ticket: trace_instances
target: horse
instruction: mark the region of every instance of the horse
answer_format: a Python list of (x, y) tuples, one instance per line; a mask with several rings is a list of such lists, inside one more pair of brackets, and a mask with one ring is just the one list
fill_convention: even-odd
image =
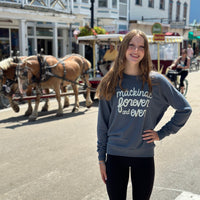
[[(89, 81), (89, 74), (87, 73), (91, 68), (91, 63), (87, 59), (82, 56), (78, 54), (72, 54), (66, 56), (59, 60), (55, 57), (51, 55), (43, 55), (31, 56), (24, 59), (22, 63), (18, 64), (17, 70), (18, 76), (18, 83), (20, 92), (26, 91), (28, 85), (35, 83), (36, 87), (37, 95), (36, 93), (35, 107), (33, 113), (29, 117), (29, 121), (33, 121), (37, 119), (38, 115), (38, 108), (40, 100), (41, 95), (40, 91), (44, 88), (54, 89), (55, 93), (55, 96), (57, 100), (58, 104), (58, 108), (56, 116), (63, 116), (63, 109), (61, 103), (61, 99), (60, 90), (63, 92), (66, 88), (67, 85), (71, 84), (75, 97), (75, 103), (72, 112), (78, 112), (79, 108), (78, 89), (76, 80), (80, 77), (86, 86), (86, 107), (90, 107), (93, 103), (90, 96), (90, 89), (91, 85)], [(65, 97), (64, 107), (69, 106), (69, 101), (68, 97)]]
[[(15, 112), (19, 112), (20, 110), (19, 106), (16, 101), (13, 101), (13, 96), (17, 94), (18, 92), (18, 83), (17, 78), (15, 73), (16, 71), (16, 67), (17, 63), (21, 63), (27, 56), (22, 56), (20, 57), (11, 58), (4, 59), (4, 60), (0, 62), (0, 93), (7, 97), (10, 105)], [(31, 100), (28, 100), (28, 107), (25, 113), (25, 116), (29, 116), (32, 112)], [(42, 109), (42, 111), (47, 111), (48, 109), (49, 103), (48, 99), (46, 99), (45, 104)], [(32, 94), (32, 86), (29, 86), (26, 93), (27, 96), (31, 96)], [(49, 93), (48, 89), (44, 91), (47, 93)]]

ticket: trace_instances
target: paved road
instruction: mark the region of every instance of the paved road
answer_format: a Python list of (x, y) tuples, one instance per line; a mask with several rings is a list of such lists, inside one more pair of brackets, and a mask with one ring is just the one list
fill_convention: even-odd
[[(51, 100), (50, 111), (47, 113), (39, 113), (38, 121), (29, 123), (23, 115), (27, 105), (21, 105), (21, 111), (16, 114), (10, 109), (0, 110), (0, 200), (107, 200), (105, 187), (100, 178), (97, 160), (96, 143), (97, 101), (91, 109), (84, 108), (84, 102), (81, 102), (80, 112), (75, 114), (71, 114), (72, 107), (65, 109), (63, 117), (57, 118), (55, 116), (57, 105), (55, 100)], [(153, 192), (151, 200), (200, 200), (200, 139), (199, 134), (200, 112), (200, 104), (199, 100), (200, 94), (200, 72), (193, 72), (188, 76), (189, 84), (189, 89), (187, 98), (193, 109), (192, 116), (186, 125), (178, 134), (168, 137), (161, 142), (157, 142), (155, 154), (156, 168), (155, 186)], [(170, 108), (165, 115), (160, 126), (169, 119), (173, 111)], [(131, 186), (129, 183), (127, 200), (131, 200)]]

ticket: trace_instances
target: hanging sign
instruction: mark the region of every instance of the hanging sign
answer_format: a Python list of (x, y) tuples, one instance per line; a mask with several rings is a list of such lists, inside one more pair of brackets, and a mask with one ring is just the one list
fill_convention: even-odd
[(158, 34), (153, 34), (153, 41), (165, 41), (165, 34), (161, 33), (156, 33)]
[(161, 33), (162, 33), (162, 25), (159, 23), (154, 23), (152, 26), (152, 34)]

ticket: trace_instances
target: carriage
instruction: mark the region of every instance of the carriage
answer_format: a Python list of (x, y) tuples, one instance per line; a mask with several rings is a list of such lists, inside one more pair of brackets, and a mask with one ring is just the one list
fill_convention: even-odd
[[(164, 41), (154, 41), (154, 39), (153, 35), (147, 35), (148, 38), (150, 51), (154, 69), (163, 74), (165, 74), (168, 66), (180, 55), (180, 49), (183, 41), (183, 37), (181, 36), (166, 36), (164, 37)], [(95, 90), (100, 82), (102, 78), (102, 74), (99, 71), (97, 64), (99, 59), (98, 54), (99, 56), (99, 48), (100, 44), (105, 46), (110, 44), (111, 43), (115, 43), (115, 47), (118, 48), (125, 35), (123, 34), (101, 34), (103, 35), (82, 36), (77, 38), (77, 42), (80, 44), (87, 45), (91, 46), (93, 50), (92, 58), (92, 62), (93, 70), (90, 76), (89, 80), (92, 86), (92, 88), (94, 88), (91, 92), (91, 98), (94, 99), (95, 95)]]

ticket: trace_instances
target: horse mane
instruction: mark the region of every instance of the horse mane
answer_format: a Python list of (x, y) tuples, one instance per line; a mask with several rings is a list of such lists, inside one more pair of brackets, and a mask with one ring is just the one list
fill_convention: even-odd
[(13, 58), (9, 58), (2, 60), (0, 63), (0, 67), (2, 70), (6, 70), (11, 66), (11, 62), (13, 62)]
[(35, 56), (30, 56), (24, 59), (23, 60), (22, 62), (24, 63), (30, 60), (34, 60), (37, 59), (37, 56), (33, 55)]

